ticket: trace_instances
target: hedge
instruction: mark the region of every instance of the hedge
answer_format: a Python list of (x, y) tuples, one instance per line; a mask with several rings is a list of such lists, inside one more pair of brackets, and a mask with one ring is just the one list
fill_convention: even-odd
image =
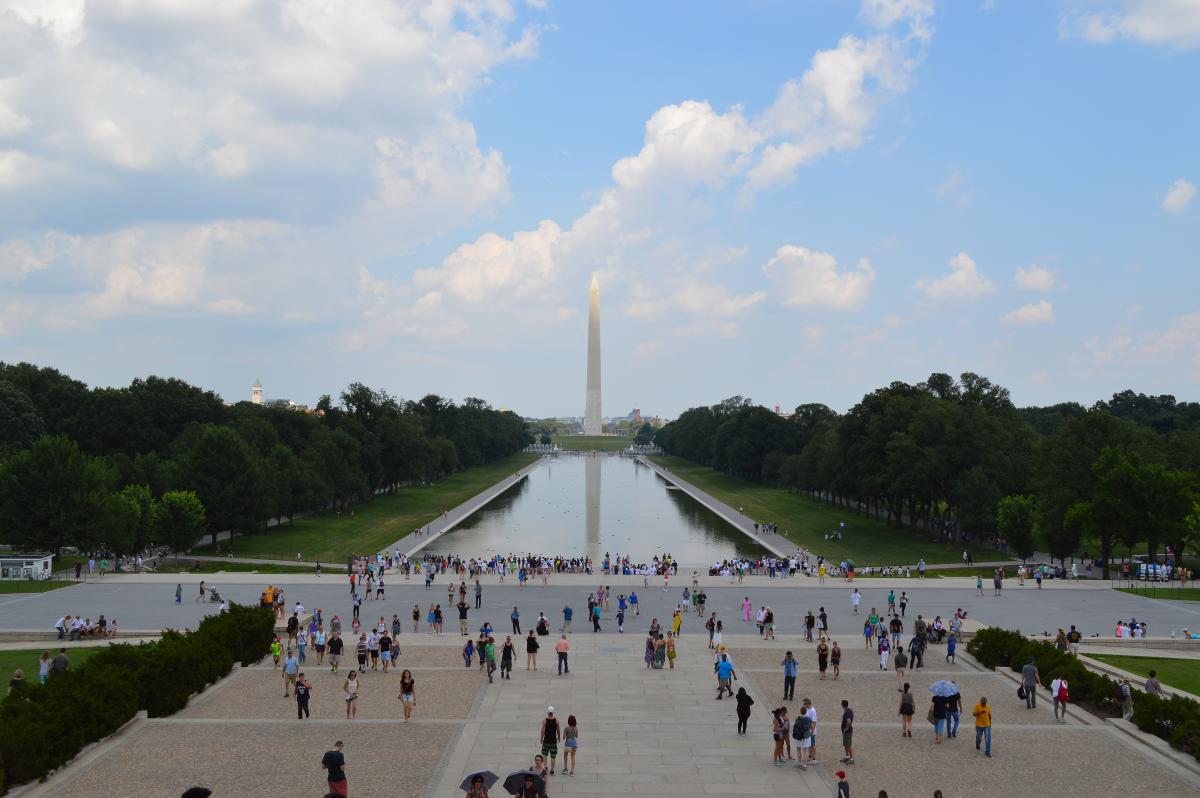
[[(1114, 717), (1120, 714), (1116, 699), (1118, 683), (1112, 679), (1088, 669), (1075, 657), (1057, 648), (1050, 642), (1030, 640), (1016, 631), (988, 628), (979, 631), (967, 644), (967, 651), (984, 665), (991, 668), (1007, 667), (1018, 673), (1029, 657), (1033, 656), (1045, 685), (1057, 673), (1063, 674), (1070, 686), (1071, 702), (1085, 707), (1102, 716)], [(1191, 699), (1174, 696), (1168, 699), (1133, 690), (1134, 709), (1133, 720), (1139, 729), (1165, 740), (1172, 746), (1200, 760), (1200, 704)]]
[(232, 604), (227, 612), (205, 618), (195, 631), (184, 634), (168, 630), (159, 641), (137, 645), (117, 644), (105, 648), (80, 666), (53, 676), (45, 686), (30, 686), (9, 696), (0, 706), (0, 790), (40, 778), (74, 758), (82, 748), (115, 732), (143, 709), (152, 717), (168, 716), (187, 706), (189, 698), (229, 673), (235, 661), (248, 666), (266, 655), (274, 635), (274, 616), (269, 609)]

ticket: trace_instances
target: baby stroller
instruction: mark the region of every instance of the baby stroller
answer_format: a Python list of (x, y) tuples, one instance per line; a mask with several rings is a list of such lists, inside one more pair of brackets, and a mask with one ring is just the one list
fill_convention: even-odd
[(218, 592), (215, 588), (211, 588), (208, 590), (209, 602), (212, 603), (222, 603), (222, 598)]

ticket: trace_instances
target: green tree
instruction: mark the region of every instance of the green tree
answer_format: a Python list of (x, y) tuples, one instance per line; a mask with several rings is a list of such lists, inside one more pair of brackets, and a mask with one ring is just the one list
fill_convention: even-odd
[(170, 548), (173, 553), (190, 549), (204, 535), (206, 527), (206, 518), (204, 506), (195, 493), (188, 491), (171, 491), (163, 494), (154, 504), (152, 512), (152, 525), (155, 543)]
[(185, 460), (181, 483), (195, 492), (205, 507), (208, 531), (215, 541), (217, 533), (228, 530), (234, 533), (249, 532), (266, 515), (261, 511), (265, 504), (258, 463), (253, 451), (231, 428), (206, 424), (200, 431)]
[(0, 377), (0, 458), (27, 448), (44, 432), (44, 424), (34, 404), (26, 394), (9, 381)]
[(140, 551), (144, 549), (150, 544), (152, 536), (152, 516), (153, 496), (149, 487), (145, 485), (131, 484), (122, 488), (119, 493), (122, 499), (129, 504), (130, 510), (126, 520), (130, 525), (128, 532), (131, 538), (131, 547), (124, 551)]
[(1034, 501), (1026, 496), (1016, 495), (1006, 497), (1000, 500), (997, 506), (996, 528), (1000, 537), (1005, 540), (1016, 556), (1020, 557), (1023, 562), (1034, 553), (1034, 530), (1036, 513)]
[(63, 546), (72, 545), (88, 551), (103, 542), (116, 478), (115, 470), (103, 460), (84, 455), (77, 444), (64, 436), (42, 436), (30, 448), (6, 460), (0, 468), (0, 528), (4, 529), (9, 542), (28, 550), (42, 549), (56, 552)]

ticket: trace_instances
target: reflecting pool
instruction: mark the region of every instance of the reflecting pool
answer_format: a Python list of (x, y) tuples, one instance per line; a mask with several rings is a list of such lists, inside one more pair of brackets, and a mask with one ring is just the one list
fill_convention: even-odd
[(637, 562), (649, 562), (654, 556), (669, 553), (681, 564), (701, 565), (736, 555), (758, 555), (764, 551), (751, 540), (633, 458), (604, 454), (561, 454), (542, 463), (524, 479), (422, 551), (473, 556), (529, 552), (570, 557), (588, 555), (598, 562), (606, 552), (614, 556), (628, 554)]

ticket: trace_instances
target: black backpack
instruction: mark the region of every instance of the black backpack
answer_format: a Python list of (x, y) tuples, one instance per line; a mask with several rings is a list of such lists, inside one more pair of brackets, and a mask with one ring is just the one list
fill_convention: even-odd
[(811, 720), (807, 715), (802, 713), (796, 719), (793, 725), (792, 732), (793, 739), (801, 740), (809, 736), (809, 732), (811, 725)]

